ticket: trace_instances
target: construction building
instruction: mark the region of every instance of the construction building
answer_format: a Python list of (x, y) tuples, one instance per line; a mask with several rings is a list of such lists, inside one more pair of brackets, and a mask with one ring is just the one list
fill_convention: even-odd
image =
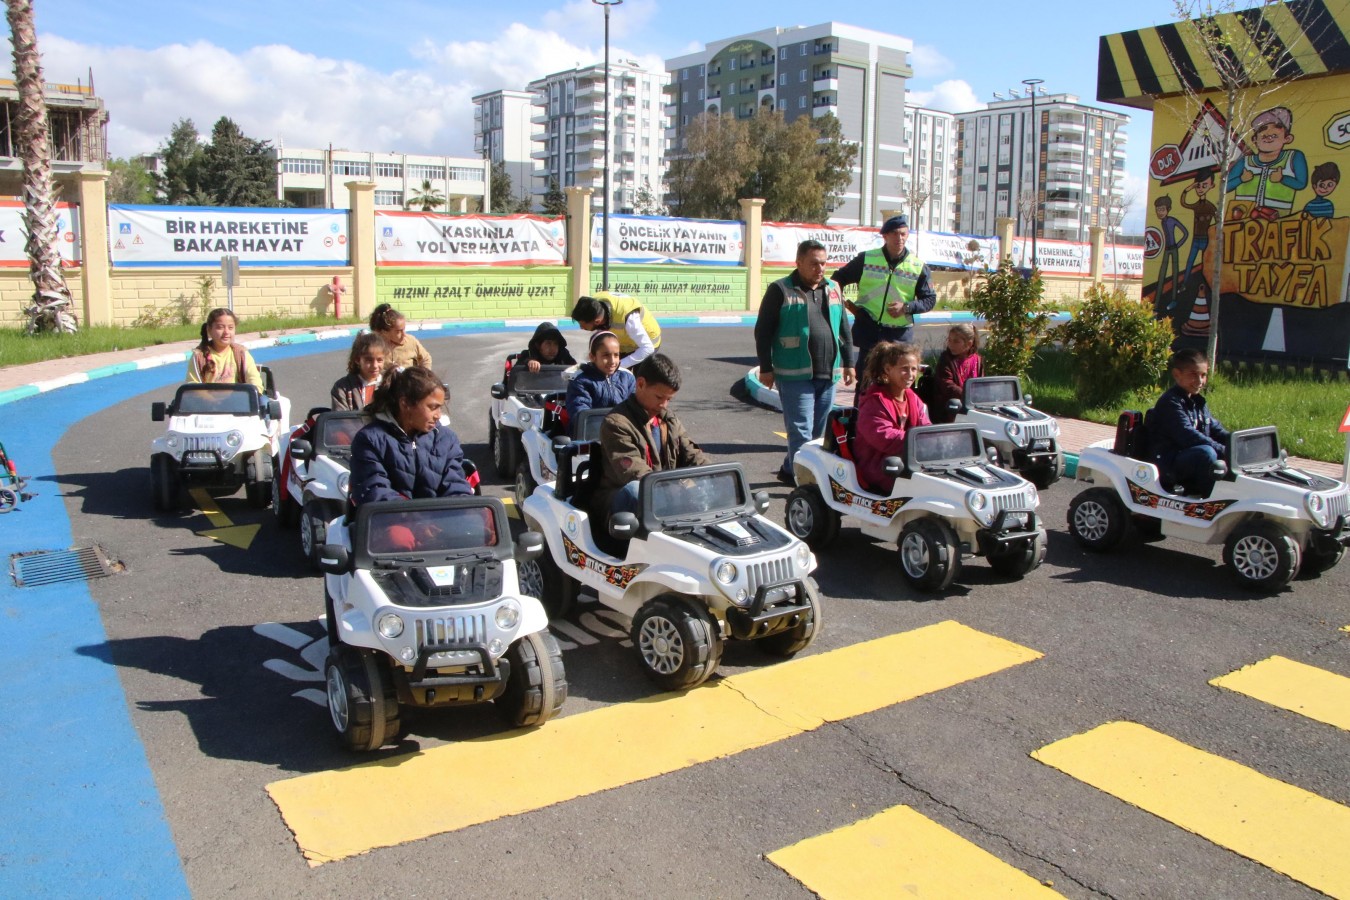
[(511, 181), (511, 193), (518, 198), (530, 198), (534, 189), (533, 174), (533, 94), (521, 91), (497, 90), (472, 97), (475, 107), (474, 118), (475, 152), (493, 164), (502, 163)]

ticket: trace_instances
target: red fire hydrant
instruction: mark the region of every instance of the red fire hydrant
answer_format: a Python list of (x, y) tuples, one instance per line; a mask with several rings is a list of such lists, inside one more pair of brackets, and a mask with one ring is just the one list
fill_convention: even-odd
[(346, 287), (341, 284), (339, 276), (335, 275), (326, 287), (333, 300), (334, 312), (335, 319), (341, 319), (341, 295), (346, 292)]

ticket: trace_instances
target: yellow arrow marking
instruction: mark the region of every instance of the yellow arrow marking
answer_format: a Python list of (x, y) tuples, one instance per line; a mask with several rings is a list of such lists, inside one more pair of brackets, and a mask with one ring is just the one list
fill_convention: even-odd
[(189, 492), (200, 510), (208, 519), (213, 528), (196, 533), (221, 543), (247, 550), (261, 525), (257, 524), (235, 526), (226, 514), (225, 515), (205, 488), (194, 488)]
[(521, 512), (515, 503), (514, 497), (505, 497), (501, 499), (506, 509), (508, 517), (518, 519), (523, 518)]
[(786, 432), (777, 431), (772, 432), (777, 436), (786, 440), (787, 436)]

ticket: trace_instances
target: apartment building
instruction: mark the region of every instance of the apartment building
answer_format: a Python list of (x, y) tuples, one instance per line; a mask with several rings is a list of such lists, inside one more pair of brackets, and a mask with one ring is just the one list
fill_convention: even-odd
[(605, 73), (603, 63), (552, 74), (528, 84), (534, 103), (534, 193), (540, 202), (554, 181), (561, 188), (572, 186), (592, 188), (593, 208), (602, 210), (605, 166), (610, 172), (610, 210), (616, 213), (639, 212), (639, 195), (645, 188), (659, 204), (664, 194), (666, 130), (663, 109), (663, 89), (669, 78), (664, 72), (649, 72), (631, 60), (611, 61), (609, 87), (611, 127), (607, 140), (605, 125)]
[(904, 126), (906, 80), (913, 75), (908, 58), (913, 48), (911, 39), (833, 22), (808, 26), (776, 27), (708, 43), (702, 51), (666, 60), (670, 81), (667, 106), (670, 153), (679, 153), (684, 130), (696, 116), (710, 112), (749, 118), (762, 106), (778, 109), (789, 122), (801, 116), (835, 115), (840, 121), (844, 137), (859, 147), (852, 179), (828, 221), (834, 224), (879, 225), (882, 211), (904, 207), (900, 176), (906, 172)]
[(962, 233), (994, 234), (998, 216), (1015, 218), (1018, 234), (1031, 235), (1032, 221), (1036, 221), (1038, 237), (1087, 242), (1091, 226), (1117, 227), (1124, 195), (1125, 147), (1128, 116), (1081, 103), (1074, 94), (1036, 94), (1034, 120), (1031, 97), (1011, 91), (981, 109), (957, 114), (959, 173), (957, 183), (956, 229)]
[(531, 196), (533, 189), (533, 128), (531, 121), (533, 114), (533, 95), (525, 91), (497, 90), (472, 97), (475, 108), (474, 117), (475, 153), (493, 163), (503, 163), (506, 174), (511, 178), (512, 194), (516, 197)]
[[(895, 208), (907, 212), (912, 230), (950, 232), (955, 231), (957, 157), (956, 118), (952, 113), (908, 105), (904, 112), (904, 146), (901, 169), (897, 174), (900, 184), (899, 194), (901, 201)], [(890, 173), (883, 173), (882, 178), (889, 177)]]
[[(47, 83), (43, 88), (48, 111), (51, 169), (56, 180), (86, 169), (103, 170), (107, 156), (107, 114), (102, 99), (95, 95), (91, 72), (89, 85)], [(0, 194), (14, 196), (23, 193), (23, 165), (18, 153), (18, 124), (19, 94), (17, 85), (11, 78), (0, 81)]]
[(376, 209), (422, 208), (417, 199), (427, 192), (445, 201), (430, 208), (434, 212), (475, 212), (490, 209), (490, 162), (483, 159), (335, 149), (284, 148), (279, 140), (276, 144), (278, 197), (299, 208), (347, 208), (349, 204), (347, 182), (372, 180), (375, 184), (374, 199)]

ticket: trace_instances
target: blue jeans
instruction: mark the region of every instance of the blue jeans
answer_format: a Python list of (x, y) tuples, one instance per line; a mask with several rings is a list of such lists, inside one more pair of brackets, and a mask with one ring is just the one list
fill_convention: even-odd
[(611, 496), (610, 505), (610, 513), (628, 512), (639, 513), (639, 480), (632, 480), (619, 489)]
[(1166, 474), (1170, 476), (1169, 480), (1184, 486), (1187, 492), (1208, 497), (1214, 488), (1215, 482), (1213, 467), (1218, 458), (1216, 450), (1211, 445), (1199, 445), (1180, 450), (1173, 459), (1169, 470)]
[(793, 460), (798, 449), (805, 443), (823, 434), (829, 414), (833, 407), (835, 390), (833, 380), (829, 378), (815, 378), (808, 381), (793, 381), (777, 380), (776, 385), (782, 406), (787, 435), (788, 447), (782, 470), (791, 474)]

